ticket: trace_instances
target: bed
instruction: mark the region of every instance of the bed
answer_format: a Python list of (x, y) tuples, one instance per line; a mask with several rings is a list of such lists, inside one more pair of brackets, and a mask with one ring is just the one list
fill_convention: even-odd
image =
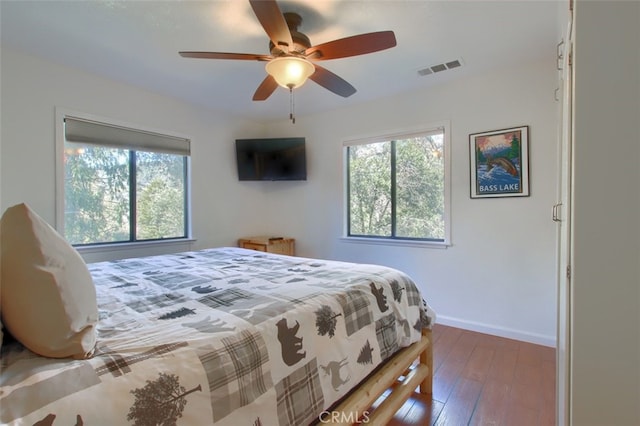
[[(364, 419), (371, 424), (384, 424), (420, 384), (422, 393), (431, 393), (431, 355), (430, 328), (435, 316), (412, 280), (405, 273), (386, 267), (279, 255), (231, 247), (226, 247), (164, 255), (87, 264), (95, 287), (98, 310), (95, 351), (85, 359), (39, 357), (16, 341), (7, 343), (6, 332), (2, 351), (0, 385), (0, 423), (14, 425), (119, 425), (123, 424), (244, 425), (350, 424)], [(374, 413), (367, 411), (379, 395), (400, 379), (404, 380)]]

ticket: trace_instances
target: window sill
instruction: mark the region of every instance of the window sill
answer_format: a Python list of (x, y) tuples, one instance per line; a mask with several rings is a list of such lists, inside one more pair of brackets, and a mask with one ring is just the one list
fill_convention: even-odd
[(132, 242), (122, 243), (87, 245), (73, 247), (80, 253), (91, 253), (110, 252), (124, 250), (142, 249), (146, 247), (168, 247), (174, 245), (189, 245), (196, 241), (196, 239), (190, 238), (186, 238), (182, 239), (161, 240)]
[(418, 247), (425, 248), (444, 249), (448, 248), (451, 244), (447, 242), (433, 241), (408, 240), (398, 239), (375, 238), (359, 237), (347, 237), (345, 236), (340, 238), (342, 242), (359, 244), (382, 245), (395, 246)]
[(75, 247), (87, 264), (102, 261), (108, 261), (133, 257), (139, 257), (163, 254), (183, 252), (192, 250), (193, 243), (197, 240), (190, 238), (179, 239), (137, 242), (91, 245)]

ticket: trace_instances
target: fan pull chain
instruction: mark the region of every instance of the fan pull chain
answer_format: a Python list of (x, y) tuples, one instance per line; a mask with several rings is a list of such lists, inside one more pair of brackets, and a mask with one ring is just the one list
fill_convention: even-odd
[(294, 98), (293, 89), (294, 88), (290, 87), (290, 119), (293, 125), (294, 123), (295, 125), (295, 114), (294, 116), (295, 105)]

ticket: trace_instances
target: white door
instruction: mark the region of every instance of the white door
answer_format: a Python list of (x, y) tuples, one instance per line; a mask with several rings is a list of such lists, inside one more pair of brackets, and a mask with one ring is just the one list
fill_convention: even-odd
[(570, 425), (570, 409), (571, 387), (570, 379), (571, 341), (571, 319), (572, 315), (571, 292), (571, 201), (572, 157), (572, 128), (573, 124), (572, 109), (573, 98), (572, 87), (572, 64), (571, 60), (573, 39), (571, 12), (559, 63), (561, 70), (560, 88), (561, 98), (561, 115), (559, 157), (559, 167), (560, 177), (558, 189), (558, 197), (559, 203), (554, 206), (553, 219), (558, 225), (558, 261), (557, 270), (558, 304), (556, 366), (556, 390), (557, 408), (556, 413), (557, 419), (556, 424), (560, 426)]

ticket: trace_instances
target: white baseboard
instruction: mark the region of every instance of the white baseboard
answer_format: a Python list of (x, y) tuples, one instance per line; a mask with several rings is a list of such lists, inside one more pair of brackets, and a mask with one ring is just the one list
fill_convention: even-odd
[(556, 336), (549, 336), (533, 333), (524, 332), (519, 330), (505, 328), (449, 317), (441, 315), (437, 315), (436, 319), (436, 323), (458, 328), (507, 338), (556, 348)]

